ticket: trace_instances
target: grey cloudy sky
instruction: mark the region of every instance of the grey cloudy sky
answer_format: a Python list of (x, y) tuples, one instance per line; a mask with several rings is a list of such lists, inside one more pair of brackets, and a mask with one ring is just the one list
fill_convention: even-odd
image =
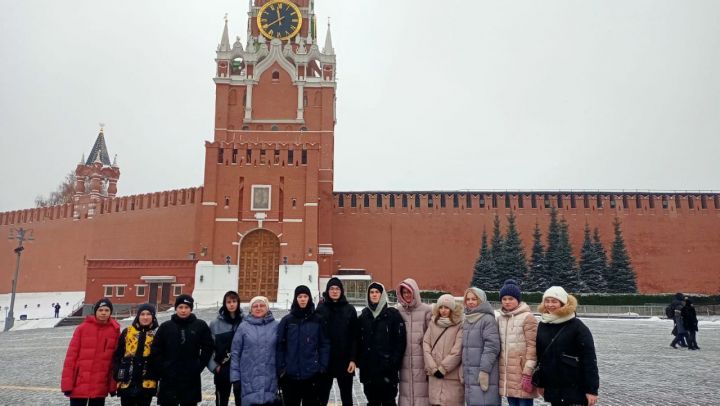
[[(324, 24), (331, 15), (334, 46), (338, 55), (338, 123), (336, 129), (335, 190), (572, 189), (720, 189), (717, 173), (720, 119), (720, 1), (532, 1), (316, 0), (321, 40), (325, 38)], [(229, 13), (231, 38), (239, 34), (244, 44), (247, 1), (194, 1), (184, 0), (101, 2), (97, 1), (3, 0), (0, 21), (0, 211), (32, 207), (35, 195), (51, 192), (93, 144), (100, 122), (104, 122), (110, 155), (117, 154), (122, 173), (118, 187), (121, 196), (202, 185), (204, 141), (212, 138), (214, 99), (214, 51), (220, 38), (223, 13)]]

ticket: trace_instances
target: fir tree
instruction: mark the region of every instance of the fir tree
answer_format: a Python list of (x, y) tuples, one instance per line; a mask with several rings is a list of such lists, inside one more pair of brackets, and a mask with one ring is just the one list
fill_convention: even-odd
[(496, 265), (503, 262), (502, 255), (503, 257), (503, 248), (504, 240), (500, 228), (500, 217), (496, 214), (494, 218), (493, 229), (492, 244), (491, 242), (490, 254)]
[(573, 292), (582, 291), (583, 287), (579, 277), (576, 259), (573, 254), (573, 249), (570, 240), (568, 225), (565, 219), (561, 219), (559, 223), (560, 235), (556, 259), (554, 266), (555, 267), (554, 278), (555, 282), (552, 284), (562, 286), (567, 290)]
[(579, 270), (580, 278), (584, 292), (605, 292), (605, 285), (603, 277), (605, 270), (605, 264), (598, 255), (596, 248), (591, 239), (589, 223), (586, 223), (584, 230), (584, 242), (581, 250)]
[(596, 226), (593, 231), (593, 247), (595, 254), (597, 258), (598, 268), (602, 270), (602, 284), (600, 288), (595, 292), (608, 292), (607, 282), (608, 274), (608, 269), (607, 264), (608, 260), (606, 251), (600, 239), (599, 229)]
[(557, 268), (560, 240), (560, 226), (557, 217), (557, 212), (555, 208), (552, 208), (550, 214), (550, 222), (548, 227), (547, 244), (547, 249), (545, 255), (546, 274), (547, 276), (544, 281), (548, 287), (558, 284)]
[(636, 276), (632, 267), (630, 258), (626, 248), (622, 234), (620, 220), (616, 217), (613, 224), (614, 228), (615, 238), (611, 250), (611, 260), (608, 273), (608, 291), (615, 293), (636, 293), (637, 289)]
[(473, 276), (471, 280), (471, 286), (477, 287), (486, 290), (496, 289), (499, 284), (497, 270), (491, 254), (491, 250), (488, 246), (487, 238), (487, 234), (485, 230), (483, 230), (481, 247), (479, 256), (475, 263), (474, 268)]
[(514, 214), (510, 214), (507, 218), (508, 223), (507, 232), (503, 240), (501, 256), (496, 262), (501, 284), (505, 279), (514, 279), (521, 285), (527, 270), (527, 263), (524, 249), (521, 238), (516, 226), (516, 218)]
[(539, 225), (536, 221), (533, 237), (533, 245), (528, 272), (523, 284), (523, 289), (530, 291), (543, 291), (549, 287), (547, 269), (545, 260), (544, 249), (541, 239), (542, 236)]

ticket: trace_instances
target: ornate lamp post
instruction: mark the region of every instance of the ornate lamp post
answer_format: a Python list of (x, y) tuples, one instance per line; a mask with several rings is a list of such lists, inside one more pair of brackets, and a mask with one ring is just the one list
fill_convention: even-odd
[(23, 244), (24, 241), (30, 241), (34, 239), (32, 235), (32, 229), (28, 230), (23, 228), (11, 229), (8, 239), (12, 240), (17, 239), (18, 241), (18, 245), (14, 250), (17, 257), (15, 274), (12, 283), (12, 289), (10, 307), (5, 320), (4, 331), (8, 331), (14, 326), (14, 305), (20, 266), (20, 261), (21, 255), (24, 249)]

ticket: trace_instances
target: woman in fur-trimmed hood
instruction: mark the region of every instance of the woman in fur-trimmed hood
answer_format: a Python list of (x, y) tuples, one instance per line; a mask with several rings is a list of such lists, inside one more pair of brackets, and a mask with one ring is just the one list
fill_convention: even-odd
[(456, 302), (453, 296), (446, 294), (439, 297), (432, 311), (432, 320), (424, 336), (423, 343), (425, 371), (429, 378), (429, 400), (431, 405), (456, 406), (464, 405), (464, 387), (460, 380), (460, 376), (462, 357), (463, 310), (462, 305)]
[(398, 404), (402, 406), (428, 406), (428, 382), (424, 367), (423, 338), (431, 319), (432, 306), (421, 302), (420, 290), (416, 281), (411, 278), (406, 278), (398, 285), (396, 290), (398, 303), (396, 307), (404, 321), (407, 333), (406, 338), (406, 347), (400, 372), (400, 383), (399, 388), (400, 394)]
[(533, 382), (545, 400), (554, 404), (576, 404), (594, 406), (598, 399), (599, 377), (593, 337), (586, 325), (576, 317), (577, 299), (558, 286), (553, 286), (543, 294), (543, 303), (539, 305), (538, 310), (541, 314), (536, 343), (539, 370), (533, 375)]

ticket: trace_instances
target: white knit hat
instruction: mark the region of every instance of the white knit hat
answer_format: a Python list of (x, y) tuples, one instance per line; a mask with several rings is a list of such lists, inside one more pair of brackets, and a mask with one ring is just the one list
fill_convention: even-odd
[(267, 297), (261, 296), (255, 296), (257, 297), (253, 297), (250, 301), (250, 308), (256, 302), (260, 301), (265, 303), (265, 304), (269, 309), (269, 301)]
[(558, 300), (564, 304), (567, 304), (568, 300), (568, 293), (562, 287), (558, 286), (552, 286), (545, 291), (543, 295), (543, 301), (547, 298), (554, 298)]
[(448, 294), (443, 294), (445, 295), (440, 296), (437, 301), (437, 307), (444, 306), (450, 309), (450, 310), (454, 310), (456, 305), (456, 303), (455, 299), (452, 295)]

